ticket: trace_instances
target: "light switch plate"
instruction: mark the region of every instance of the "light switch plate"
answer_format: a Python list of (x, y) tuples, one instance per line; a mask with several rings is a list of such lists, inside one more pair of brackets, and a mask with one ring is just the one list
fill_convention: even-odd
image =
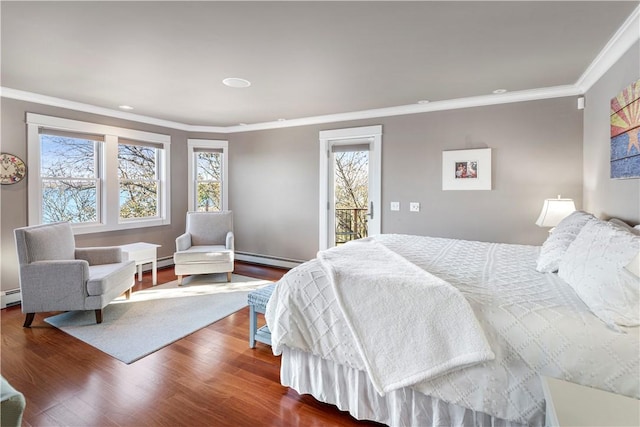
[(409, 208), (410, 212), (419, 212), (420, 210), (420, 203), (418, 202), (410, 202)]
[(393, 211), (399, 211), (400, 209), (400, 202), (390, 202), (390, 210)]

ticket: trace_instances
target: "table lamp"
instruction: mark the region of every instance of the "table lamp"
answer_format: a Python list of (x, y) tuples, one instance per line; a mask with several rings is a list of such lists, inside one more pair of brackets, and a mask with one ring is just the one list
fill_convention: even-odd
[(563, 219), (576, 210), (575, 205), (572, 199), (563, 199), (560, 195), (555, 199), (547, 199), (545, 200), (540, 214), (536, 222), (539, 227), (555, 227)]

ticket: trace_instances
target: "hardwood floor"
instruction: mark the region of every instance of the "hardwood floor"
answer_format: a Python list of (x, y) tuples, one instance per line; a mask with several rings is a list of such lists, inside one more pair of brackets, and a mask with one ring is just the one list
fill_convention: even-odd
[[(282, 386), (279, 381), (280, 358), (273, 355), (269, 346), (258, 343), (255, 349), (248, 348), (249, 315), (247, 307), (130, 365), (125, 364), (47, 324), (44, 320), (47, 314), (37, 314), (31, 329), (22, 328), (24, 317), (19, 306), (1, 310), (1, 374), (17, 389), (25, 395), (27, 403), (22, 426), (366, 426), (379, 424), (357, 421), (346, 413)], [(284, 270), (241, 263), (237, 263), (235, 273), (268, 280), (277, 280), (284, 274)], [(177, 279), (172, 268), (158, 270), (158, 283), (164, 283)], [(137, 282), (134, 291), (151, 287), (151, 273), (144, 273), (142, 282)]]

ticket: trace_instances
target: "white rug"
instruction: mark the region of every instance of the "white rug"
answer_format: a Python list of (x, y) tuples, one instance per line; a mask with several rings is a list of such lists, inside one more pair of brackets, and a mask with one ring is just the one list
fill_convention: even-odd
[(94, 311), (73, 311), (46, 318), (46, 322), (79, 339), (123, 362), (129, 364), (166, 346), (247, 306), (247, 296), (250, 291), (266, 285), (272, 282), (233, 274), (231, 283), (226, 282), (226, 273), (222, 274), (201, 275), (186, 277), (183, 286), (178, 286), (176, 281), (132, 293), (131, 300), (126, 300), (123, 295), (104, 308), (102, 324), (96, 324)]

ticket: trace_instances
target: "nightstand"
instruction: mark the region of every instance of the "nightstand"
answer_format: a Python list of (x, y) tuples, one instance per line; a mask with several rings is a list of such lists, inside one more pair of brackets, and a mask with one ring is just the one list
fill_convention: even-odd
[(549, 377), (541, 377), (546, 405), (546, 419), (545, 423), (546, 427), (569, 426), (640, 426), (640, 400)]

